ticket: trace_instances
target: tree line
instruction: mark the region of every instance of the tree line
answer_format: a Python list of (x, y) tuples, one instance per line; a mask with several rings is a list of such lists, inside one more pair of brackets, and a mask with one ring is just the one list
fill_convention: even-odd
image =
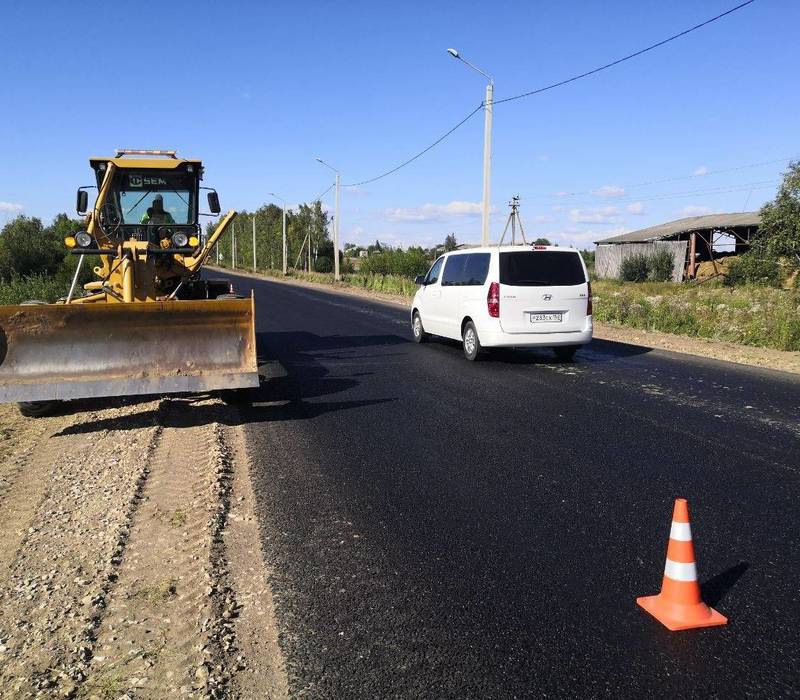
[[(212, 258), (227, 267), (232, 267), (235, 261), (237, 268), (253, 268), (253, 248), (255, 236), (256, 263), (259, 269), (282, 269), (283, 209), (275, 204), (264, 204), (253, 212), (243, 211), (239, 213), (227, 232), (218, 242)], [(330, 222), (328, 215), (323, 209), (320, 200), (307, 204), (301, 204), (295, 209), (287, 209), (287, 258), (289, 267), (306, 267), (310, 256), (312, 270), (321, 267), (331, 269), (333, 264), (333, 246), (328, 230)], [(205, 233), (208, 237), (219, 223), (215, 221), (207, 224)]]

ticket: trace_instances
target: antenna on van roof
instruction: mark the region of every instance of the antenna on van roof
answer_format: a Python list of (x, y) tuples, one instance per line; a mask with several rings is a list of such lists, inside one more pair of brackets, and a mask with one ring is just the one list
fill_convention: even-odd
[(523, 245), (527, 243), (519, 211), (520, 204), (518, 195), (514, 195), (509, 203), (511, 210), (498, 246), (502, 245), (508, 229), (511, 225), (511, 244), (516, 246), (516, 227), (518, 223)]

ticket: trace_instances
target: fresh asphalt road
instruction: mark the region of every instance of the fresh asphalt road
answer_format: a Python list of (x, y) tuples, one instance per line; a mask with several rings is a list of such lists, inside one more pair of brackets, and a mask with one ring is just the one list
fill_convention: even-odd
[[(238, 278), (239, 289), (256, 291), (258, 342), (271, 378), (242, 416), (252, 461), (263, 548), (269, 568), (292, 693), (314, 698), (601, 696), (797, 696), (800, 692), (800, 517), (800, 379), (791, 375), (596, 340), (569, 364), (558, 364), (549, 351), (503, 351), (473, 365), (463, 358), (459, 344), (443, 341), (414, 345), (404, 309), (309, 288)], [(689, 498), (704, 597), (731, 620), (728, 626), (673, 634), (636, 606), (635, 598), (660, 589), (674, 497)]]

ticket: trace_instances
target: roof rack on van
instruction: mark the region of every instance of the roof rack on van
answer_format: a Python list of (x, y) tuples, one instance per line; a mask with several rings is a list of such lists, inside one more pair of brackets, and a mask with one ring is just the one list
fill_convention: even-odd
[(514, 195), (509, 203), (511, 209), (503, 233), (497, 247), (502, 246), (510, 224), (511, 228), (511, 244), (516, 246), (516, 227), (518, 223), (523, 245), (527, 245), (521, 218), (519, 214), (519, 195)]

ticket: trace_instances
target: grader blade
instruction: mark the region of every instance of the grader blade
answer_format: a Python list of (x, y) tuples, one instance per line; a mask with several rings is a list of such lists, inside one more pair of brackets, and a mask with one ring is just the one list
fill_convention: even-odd
[(190, 392), (256, 387), (258, 383), (254, 322), (254, 303), (252, 299), (51, 305), (0, 306), (0, 402), (26, 402), (99, 397)]

